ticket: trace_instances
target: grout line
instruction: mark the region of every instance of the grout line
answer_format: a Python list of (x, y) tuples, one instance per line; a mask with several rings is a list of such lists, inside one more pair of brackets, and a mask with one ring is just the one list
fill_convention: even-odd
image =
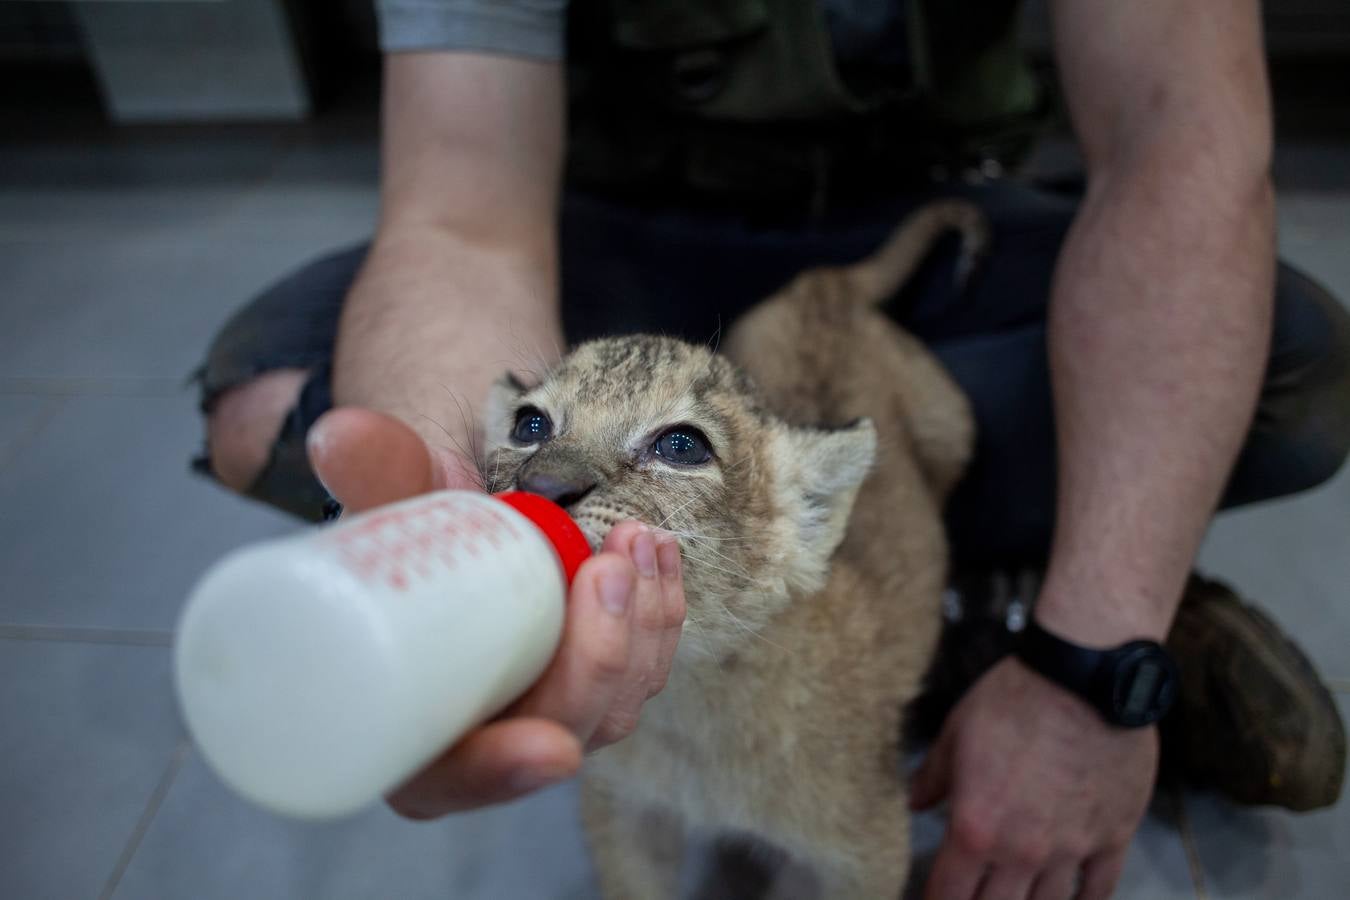
[(89, 395), (102, 396), (148, 396), (152, 397), (175, 396), (185, 393), (189, 385), (189, 379), (164, 376), (121, 376), (105, 377), (83, 376), (17, 377), (0, 377), (0, 394), (13, 394), (55, 396)]
[(0, 639), (32, 641), (67, 642), (151, 646), (172, 646), (173, 632), (168, 630), (99, 628), (33, 625), (0, 624)]
[(0, 445), (0, 470), (6, 466), (42, 432), (66, 404), (66, 398), (63, 397), (47, 404), (32, 416), (20, 434), (5, 445)]
[(185, 737), (179, 741), (160, 779), (147, 801), (146, 806), (136, 824), (113, 870), (99, 895), (99, 900), (108, 900), (112, 897), (138, 849), (190, 752), (190, 744)]
[(1186, 858), (1196, 900), (1208, 900), (1209, 895), (1207, 891), (1203, 864), (1186, 807), (1183, 787), (1178, 780), (1169, 786), (1169, 793), (1174, 815), (1182, 845)]
[[(122, 234), (116, 221), (74, 221), (66, 220), (23, 226), (0, 226), (0, 243), (12, 245), (61, 244), (68, 245), (82, 243), (107, 242)], [(145, 232), (149, 238), (156, 238), (171, 230), (171, 226), (158, 226), (159, 230), (152, 232), (148, 226)], [(199, 222), (190, 223), (192, 227), (205, 227), (212, 224), (208, 215)], [(219, 0), (207, 0), (207, 2), (219, 2)]]

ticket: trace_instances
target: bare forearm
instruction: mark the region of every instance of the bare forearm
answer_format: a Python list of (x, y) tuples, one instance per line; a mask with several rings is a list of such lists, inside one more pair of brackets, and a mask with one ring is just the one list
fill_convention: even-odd
[[(1050, 561), (1034, 615), (1041, 625), (1075, 643), (1103, 648), (1166, 634), (1194, 555), (1251, 418), (1267, 354), (1273, 277), (1272, 197), (1269, 183), (1270, 129), (1257, 0), (1122, 3), (1117, 0), (1052, 0), (1056, 53), (1066, 99), (1088, 167), (1089, 189), (1061, 255), (1052, 291), (1048, 338), (1058, 446), (1057, 520)], [(952, 828), (935, 864), (928, 895), (968, 898), (982, 885), (1008, 884), (1013, 895), (1104, 897), (1111, 895), (1156, 778), (1160, 742), (1155, 729), (1112, 727), (1084, 704), (1013, 657), (992, 668), (951, 713), (915, 792), (931, 803), (933, 779), (950, 786)]]
[(1052, 555), (1038, 610), (1040, 621), (1079, 641), (1110, 645), (1132, 637), (1165, 635), (1198, 546), (1249, 424), (1267, 356), (1273, 277), (1273, 199), (1269, 179), (1271, 125), (1258, 4), (1253, 0), (1215, 4), (1192, 0), (1161, 4), (1124, 4), (1110, 0), (1053, 0), (1056, 52), (1068, 106), (1087, 162), (1090, 189), (1063, 251), (1053, 290), (1049, 339), (1059, 454), (1057, 520)]
[(416, 429), (430, 444), (455, 450), (471, 441), (470, 420), (493, 380), (507, 371), (532, 371), (551, 364), (561, 343), (556, 305), (555, 266), (551, 252), (527, 253), (468, 244), (454, 234), (429, 229), (379, 237), (344, 308), (334, 366), (334, 397), (339, 404), (364, 406), (393, 413)]
[(392, 56), (386, 68), (381, 219), (372, 251), (344, 307), (335, 357), (334, 390), (336, 402), (384, 410), (402, 417), (434, 446), (468, 445), (469, 419), (493, 379), (508, 369), (534, 369), (551, 362), (560, 344), (556, 294), (556, 216), (562, 128), (561, 75), (556, 66), (499, 58), (444, 54)]
[(1097, 179), (1069, 238), (1056, 279), (1050, 319), (1050, 351), (1060, 457), (1056, 537), (1040, 610), (1041, 621), (1085, 642), (1116, 643), (1133, 636), (1164, 636), (1202, 537), (1249, 425), (1267, 354), (1273, 273), (1273, 195), (1263, 171), (1215, 171), (1200, 154), (1179, 159), (1162, 154), (1143, 156)]

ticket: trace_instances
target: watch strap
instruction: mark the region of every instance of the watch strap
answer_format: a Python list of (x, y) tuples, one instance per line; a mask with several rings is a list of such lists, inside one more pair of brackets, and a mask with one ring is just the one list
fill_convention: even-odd
[(1018, 656), (1029, 668), (1078, 696), (1094, 707), (1108, 723), (1122, 727), (1139, 727), (1153, 724), (1166, 713), (1174, 701), (1178, 676), (1175, 664), (1162, 646), (1153, 641), (1136, 640), (1111, 649), (1093, 649), (1071, 643), (1047, 631), (1031, 617), (1021, 633), (1016, 650)]
[(1109, 650), (1096, 650), (1079, 646), (1060, 638), (1041, 627), (1033, 618), (1029, 617), (1017, 643), (1017, 654), (1021, 661), (1042, 676), (1068, 690), (1091, 704), (1101, 713), (1109, 718), (1110, 712), (1101, 705), (1101, 695), (1105, 686)]

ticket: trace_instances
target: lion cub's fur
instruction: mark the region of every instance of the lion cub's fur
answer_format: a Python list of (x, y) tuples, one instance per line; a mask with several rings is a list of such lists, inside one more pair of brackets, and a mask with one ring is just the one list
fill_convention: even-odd
[[(668, 686), (645, 706), (635, 733), (588, 759), (583, 780), (583, 815), (603, 894), (608, 900), (675, 897), (686, 835), (748, 834), (781, 848), (817, 872), (825, 898), (898, 898), (908, 873), (908, 816), (900, 753), (902, 707), (916, 694), (937, 642), (946, 560), (939, 508), (970, 454), (973, 427), (965, 400), (928, 353), (875, 308), (900, 286), (940, 232), (955, 227), (981, 240), (979, 215), (963, 203), (925, 206), (874, 257), (854, 266), (806, 272), (739, 322), (725, 343), (725, 357), (663, 337), (614, 338), (581, 345), (536, 388), (501, 385), (489, 416), (486, 475), (493, 490), (510, 487), (524, 471), (545, 468), (594, 480), (597, 486), (570, 509), (596, 545), (619, 519), (637, 517), (681, 536), (689, 616)], [(657, 459), (648, 448), (663, 429), (684, 422), (706, 433), (717, 457), (705, 466), (680, 468)], [(513, 416), (524, 405), (544, 410), (555, 423), (555, 436), (543, 444), (520, 448), (508, 439)]]

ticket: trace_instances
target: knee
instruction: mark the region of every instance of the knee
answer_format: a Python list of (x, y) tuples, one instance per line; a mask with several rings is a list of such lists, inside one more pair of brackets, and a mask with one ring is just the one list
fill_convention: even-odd
[(1326, 390), (1311, 399), (1308, 420), (1297, 436), (1302, 445), (1303, 467), (1307, 488), (1318, 486), (1330, 480), (1341, 469), (1350, 453), (1350, 341), (1342, 346), (1339, 371)]
[(206, 421), (208, 454), (212, 472), (223, 485), (237, 492), (248, 491), (266, 465), (286, 417), (296, 405), (308, 375), (305, 369), (289, 368), (270, 371), (225, 391), (213, 401)]
[(1257, 413), (1256, 430), (1267, 434), (1281, 446), (1287, 464), (1288, 492), (1319, 486), (1336, 474), (1350, 453), (1350, 312), (1324, 288), (1301, 274), (1286, 269), (1280, 272), (1280, 304), (1302, 306), (1297, 327), (1283, 327), (1277, 310), (1276, 349)]

